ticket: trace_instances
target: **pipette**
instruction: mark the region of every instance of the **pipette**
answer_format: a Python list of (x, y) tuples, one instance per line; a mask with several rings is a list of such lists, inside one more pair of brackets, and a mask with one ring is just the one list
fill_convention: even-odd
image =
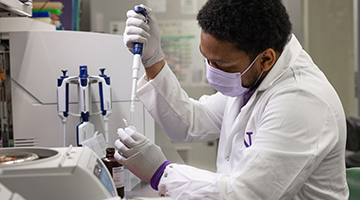
[[(133, 64), (132, 83), (131, 104), (130, 111), (130, 117), (129, 126), (133, 126), (133, 121), (135, 109), (135, 102), (137, 86), (138, 79), (138, 75), (140, 68), (142, 52), (143, 52), (143, 44), (141, 43), (135, 43), (133, 49), (134, 56), (133, 60)], [(138, 6), (134, 8), (134, 10), (135, 12), (140, 13), (146, 17), (146, 10), (143, 8), (139, 6)]]

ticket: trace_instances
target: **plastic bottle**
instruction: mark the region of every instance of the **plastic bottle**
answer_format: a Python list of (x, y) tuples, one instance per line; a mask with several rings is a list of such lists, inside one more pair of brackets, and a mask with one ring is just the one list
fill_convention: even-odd
[(111, 174), (112, 178), (113, 178), (118, 195), (122, 198), (124, 197), (124, 168), (121, 164), (117, 162), (115, 158), (114, 159), (115, 148), (111, 147), (106, 149), (106, 157), (102, 158), (103, 163), (104, 163)]

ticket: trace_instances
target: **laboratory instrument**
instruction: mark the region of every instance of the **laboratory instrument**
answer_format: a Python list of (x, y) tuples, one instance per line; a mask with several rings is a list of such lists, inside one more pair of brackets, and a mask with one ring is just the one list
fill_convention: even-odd
[[(132, 78), (132, 83), (131, 98), (130, 117), (130, 123), (127, 125), (132, 126), (133, 126), (133, 121), (135, 110), (135, 103), (137, 86), (139, 70), (140, 70), (141, 61), (141, 57), (143, 52), (143, 44), (141, 43), (135, 43), (133, 49), (133, 53), (134, 55), (133, 60), (133, 64), (132, 71), (133, 69)], [(136, 6), (134, 9), (135, 12), (140, 13), (146, 17), (146, 10), (143, 8), (139, 6)]]
[[(23, 198), (28, 200), (35, 199), (50, 199), (54, 200), (61, 199), (105, 199), (120, 200), (110, 174), (106, 167), (98, 156), (87, 147), (70, 147), (52, 148), (24, 147), (4, 148), (0, 149), (0, 155), (3, 159), (2, 163), (0, 159), (0, 182), (11, 191), (20, 194)], [(38, 158), (27, 159), (26, 157), (36, 155)], [(4, 161), (6, 159), (11, 161)]]
[[(82, 142), (94, 136), (95, 130), (94, 124), (89, 121), (90, 116), (96, 114), (91, 112), (92, 103), (91, 100), (91, 84), (98, 83), (100, 103), (101, 112), (97, 114), (101, 114), (103, 117), (104, 129), (106, 142), (107, 146), (109, 142), (108, 129), (108, 121), (111, 114), (112, 108), (111, 91), (110, 78), (105, 73), (105, 68), (100, 68), (101, 74), (98, 76), (89, 76), (87, 66), (80, 66), (80, 76), (70, 76), (72, 77), (66, 76), (67, 70), (62, 70), (63, 74), (58, 80), (58, 86), (57, 90), (58, 98), (58, 114), (61, 119), (63, 126), (63, 145), (66, 146), (66, 122), (69, 115), (77, 116), (81, 116), (81, 123), (77, 127), (77, 145), (82, 147)], [(79, 114), (74, 114), (69, 111), (69, 84), (76, 84), (78, 87), (78, 98)]]

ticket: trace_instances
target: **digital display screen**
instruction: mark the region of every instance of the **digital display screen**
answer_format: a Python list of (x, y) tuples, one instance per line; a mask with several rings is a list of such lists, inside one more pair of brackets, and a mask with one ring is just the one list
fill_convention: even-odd
[(94, 168), (93, 174), (97, 177), (104, 186), (112, 196), (113, 197), (117, 196), (116, 191), (112, 183), (112, 179), (109, 173), (107, 173), (107, 171), (101, 160), (97, 159), (96, 164)]

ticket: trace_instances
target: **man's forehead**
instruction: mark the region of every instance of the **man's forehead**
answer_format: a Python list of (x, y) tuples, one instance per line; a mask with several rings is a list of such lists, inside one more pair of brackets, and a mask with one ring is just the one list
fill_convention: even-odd
[(201, 41), (199, 46), (199, 50), (202, 54), (205, 57), (213, 62), (227, 62), (238, 59), (243, 59), (246, 57), (248, 57), (246, 53), (237, 49), (236, 48), (234, 44), (227, 42), (218, 40), (209, 34), (205, 35), (207, 33), (202, 33)]

